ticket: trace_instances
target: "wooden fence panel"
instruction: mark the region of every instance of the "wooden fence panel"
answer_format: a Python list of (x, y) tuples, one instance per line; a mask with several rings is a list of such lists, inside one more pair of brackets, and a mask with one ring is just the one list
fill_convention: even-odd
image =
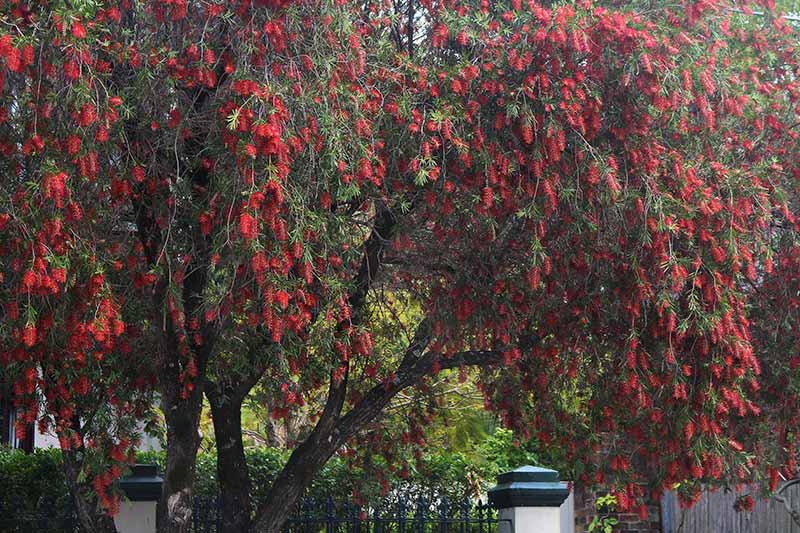
[[(800, 526), (794, 523), (783, 504), (772, 498), (765, 500), (757, 498), (758, 493), (756, 489), (751, 493), (756, 501), (753, 512), (736, 512), (733, 507), (737, 497), (734, 493), (719, 490), (705, 492), (697, 504), (690, 509), (681, 509), (676, 494), (669, 492), (662, 498), (662, 533), (800, 533)], [(793, 508), (800, 510), (800, 485), (794, 485), (783, 492)]]

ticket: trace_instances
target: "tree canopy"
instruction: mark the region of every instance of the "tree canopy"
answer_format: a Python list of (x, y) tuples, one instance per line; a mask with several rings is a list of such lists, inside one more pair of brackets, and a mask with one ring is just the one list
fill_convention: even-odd
[[(0, 360), (25, 416), (58, 433), (83, 527), (113, 530), (107, 517), (94, 512), (94, 497), (112, 513), (118, 500), (112, 487), (135, 448), (135, 426), (157, 398), (167, 426), (167, 461), (158, 530), (185, 531), (189, 524), (192, 481), (203, 395), (210, 400), (221, 460), (220, 481), (228, 531), (276, 531), (316, 471), (347, 443), (378, 444), (370, 429), (397, 394), (445, 370), (477, 367), (486, 405), (512, 429), (560, 450), (587, 482), (604, 482), (617, 493), (621, 510), (638, 507), (646, 493), (678, 484), (690, 500), (703, 484), (729, 484), (796, 475), (800, 285), (797, 36), (770, 1), (618, 1), (426, 0), (349, 2), (342, 0), (6, 0), (0, 3), (0, 302)], [(273, 416), (282, 419), (314, 398), (321, 406), (251, 524), (239, 418), (242, 401), (259, 382)], [(599, 444), (611, 450), (610, 460), (595, 465), (593, 453)], [(412, 427), (405, 440), (418, 442), (420, 432)]]

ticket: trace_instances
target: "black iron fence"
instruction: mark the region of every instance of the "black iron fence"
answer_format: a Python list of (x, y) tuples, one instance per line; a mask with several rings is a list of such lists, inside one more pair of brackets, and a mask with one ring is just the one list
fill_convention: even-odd
[(33, 531), (53, 533), (77, 533), (79, 529), (72, 501), (67, 495), (59, 498), (44, 497), (34, 503), (27, 501), (19, 494), (0, 495), (0, 532), (7, 533), (29, 533)]
[[(430, 501), (422, 499), (410, 502), (402, 499), (392, 502), (382, 502), (372, 505), (360, 505), (348, 500), (337, 500), (332, 498), (317, 500), (308, 498), (302, 501), (284, 527), (284, 533), (496, 533), (498, 520), (495, 509), (488, 504), (467, 500), (452, 502), (445, 499)], [(193, 533), (215, 533), (219, 530), (220, 512), (218, 500), (196, 498), (194, 503), (193, 522)]]
[[(391, 502), (387, 501), (371, 505), (360, 505), (348, 500), (337, 500), (329, 498), (320, 500), (303, 499), (284, 527), (284, 533), (496, 533), (498, 520), (495, 509), (485, 503), (468, 500), (453, 502), (443, 499), (432, 501), (421, 499), (414, 501), (399, 500)], [(76, 533), (80, 531), (70, 497), (56, 499), (43, 498), (34, 505), (14, 495), (1, 495), (0, 500), (0, 533), (28, 533), (32, 531), (54, 533)], [(216, 533), (221, 530), (221, 511), (218, 498), (195, 498), (193, 508), (192, 533)]]

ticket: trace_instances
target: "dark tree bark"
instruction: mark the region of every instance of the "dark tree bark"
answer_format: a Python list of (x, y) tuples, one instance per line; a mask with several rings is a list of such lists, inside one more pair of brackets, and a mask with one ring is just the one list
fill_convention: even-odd
[(342, 444), (336, 426), (345, 396), (345, 379), (338, 383), (332, 381), (326, 405), (322, 415), (314, 429), (304, 442), (294, 450), (287, 463), (271, 486), (266, 499), (266, 503), (259, 508), (256, 514), (256, 520), (250, 530), (255, 533), (277, 533), (281, 528), (294, 509), (299, 498), (312, 481), (314, 476)]
[(202, 391), (185, 401), (167, 401), (162, 404), (167, 430), (167, 453), (162, 494), (157, 509), (157, 523), (159, 533), (186, 533), (191, 525), (192, 497), (196, 458), (200, 442), (198, 430), (202, 404)]
[[(162, 494), (157, 507), (157, 526), (159, 533), (186, 533), (191, 525), (192, 495), (196, 458), (200, 442), (198, 430), (202, 406), (204, 375), (213, 340), (213, 332), (207, 327), (202, 332), (205, 338), (202, 345), (192, 343), (191, 347), (199, 377), (194, 380), (192, 390), (184, 395), (184, 384), (181, 378), (181, 362), (186, 359), (179, 352), (176, 329), (170, 318), (166, 318), (161, 352), (158, 358), (160, 399), (161, 409), (164, 414), (167, 433), (167, 453)], [(206, 281), (207, 252), (198, 243), (197, 266), (185, 280), (182, 298), (186, 316), (194, 317), (202, 307), (202, 295)], [(162, 243), (160, 231), (152, 215), (152, 210), (146, 201), (137, 204), (137, 229), (149, 264), (157, 265)], [(153, 299), (156, 318), (165, 312), (167, 281), (162, 279), (156, 286)]]
[[(186, 533), (191, 525), (192, 497), (197, 452), (200, 444), (199, 426), (207, 365), (213, 351), (217, 333), (214, 326), (201, 319), (211, 253), (210, 241), (202, 232), (198, 222), (188, 218), (184, 229), (192, 238), (190, 261), (186, 268), (181, 297), (184, 320), (184, 324), (173, 324), (171, 315), (164, 317), (163, 343), (164, 347), (159, 366), (161, 405), (167, 428), (167, 451), (165, 475), (157, 512), (157, 525), (159, 533)], [(192, 183), (192, 203), (197, 207), (207, 206), (210, 196), (210, 171), (198, 161), (205, 144), (206, 135), (201, 131), (194, 131), (184, 144), (183, 155), (194, 165), (183, 171), (178, 164), (176, 179), (181, 175)], [(163, 235), (153, 215), (152, 199), (147, 199), (142, 189), (141, 194), (144, 200), (135, 205), (137, 213), (137, 230), (149, 264), (154, 267), (158, 266), (165, 244)], [(191, 378), (191, 387), (187, 390), (184, 375), (186, 358), (179, 345), (181, 331), (188, 331), (191, 320), (200, 322), (199, 336), (191, 335), (188, 342), (189, 355), (193, 358), (197, 374)], [(216, 89), (200, 88), (192, 96), (192, 110), (199, 115), (207, 111), (207, 106)], [(158, 283), (154, 296), (156, 317), (164, 316), (168, 281), (162, 278)], [(226, 78), (220, 74), (220, 84)]]
[(235, 402), (218, 404), (211, 401), (211, 405), (217, 450), (217, 477), (220, 488), (220, 503), (222, 515), (222, 526), (221, 533), (231, 533), (248, 531), (250, 526), (250, 481), (249, 474), (245, 460), (244, 450), (241, 434), (241, 403)]
[(112, 517), (98, 509), (97, 498), (91, 485), (85, 482), (78, 482), (82, 464), (82, 452), (75, 450), (62, 450), (63, 467), (67, 483), (81, 529), (87, 533), (116, 533), (117, 531)]
[(211, 382), (206, 384), (206, 393), (211, 409), (215, 434), (217, 457), (217, 476), (220, 492), (220, 504), (222, 516), (222, 526), (221, 533), (236, 533), (249, 531), (251, 523), (250, 482), (249, 472), (244, 452), (241, 421), (241, 407), (244, 399), (263, 373), (256, 368), (253, 373), (234, 384), (223, 385)]

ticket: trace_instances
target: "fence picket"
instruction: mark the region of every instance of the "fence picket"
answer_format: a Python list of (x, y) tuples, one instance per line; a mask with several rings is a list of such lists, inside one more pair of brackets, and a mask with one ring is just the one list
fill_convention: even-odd
[[(773, 499), (764, 500), (756, 488), (742, 490), (739, 495), (750, 493), (756, 502), (753, 512), (738, 512), (733, 509), (738, 494), (722, 490), (704, 492), (700, 500), (690, 509), (681, 508), (675, 493), (667, 493), (662, 503), (662, 516), (669, 518), (662, 522), (662, 533), (800, 533), (800, 526), (795, 524), (781, 503)], [(800, 509), (800, 484), (788, 489), (784, 494), (792, 508)]]

